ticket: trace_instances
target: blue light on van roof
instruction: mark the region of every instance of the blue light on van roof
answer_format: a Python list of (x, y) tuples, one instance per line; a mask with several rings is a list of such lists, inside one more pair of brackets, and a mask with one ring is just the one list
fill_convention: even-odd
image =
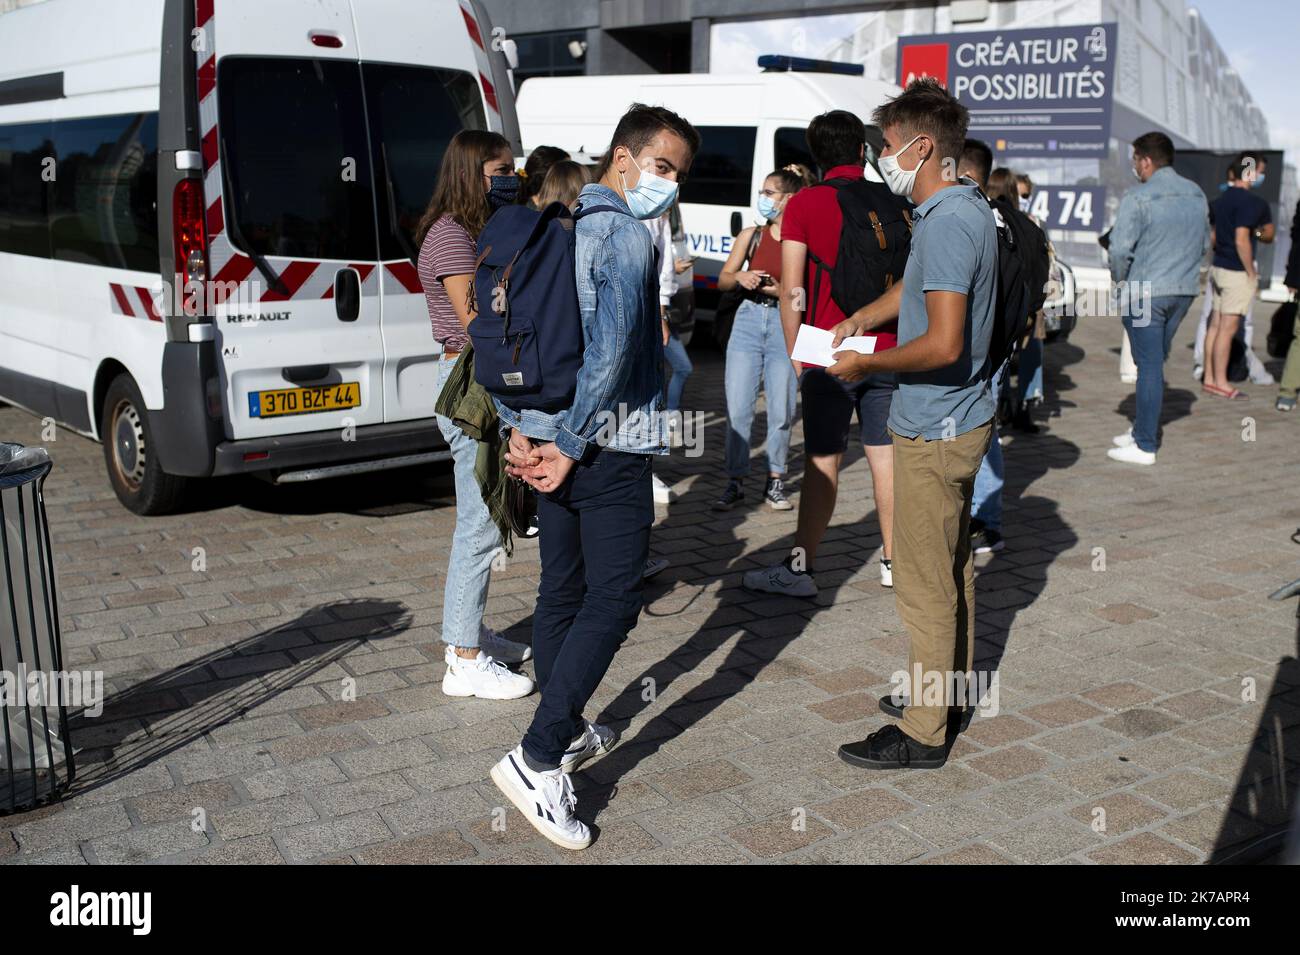
[(766, 54), (758, 57), (758, 66), (765, 71), (774, 72), (792, 71), (797, 72), (815, 72), (859, 76), (864, 75), (865, 67), (861, 64), (845, 63), (827, 60), (800, 57), (778, 54)]

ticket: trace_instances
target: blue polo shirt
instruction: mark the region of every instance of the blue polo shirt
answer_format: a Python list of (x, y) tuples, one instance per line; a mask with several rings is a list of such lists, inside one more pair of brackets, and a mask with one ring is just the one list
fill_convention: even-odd
[(977, 187), (963, 183), (942, 189), (916, 208), (898, 323), (898, 346), (920, 337), (928, 328), (925, 292), (943, 290), (967, 294), (965, 337), (962, 354), (954, 364), (934, 371), (900, 373), (888, 423), (893, 433), (910, 438), (921, 435), (928, 440), (957, 436), (991, 421), (996, 405), (990, 390), (987, 357), (993, 329), (997, 283), (997, 229), (990, 205)]

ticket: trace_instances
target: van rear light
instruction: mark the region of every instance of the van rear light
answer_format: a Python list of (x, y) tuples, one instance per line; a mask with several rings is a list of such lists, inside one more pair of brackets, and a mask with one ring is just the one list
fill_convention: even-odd
[(172, 207), (173, 211), (174, 264), (188, 299), (191, 292), (191, 282), (198, 282), (200, 292), (207, 280), (205, 223), (202, 181), (196, 177), (179, 180), (174, 190)]
[(258, 452), (248, 452), (243, 455), (243, 462), (253, 462), (269, 459), (269, 452), (263, 451)]
[(326, 48), (338, 49), (343, 47), (343, 41), (341, 37), (335, 34), (320, 32), (313, 32), (309, 34), (310, 42), (316, 46)]
[(223, 408), (219, 378), (210, 376), (205, 382), (205, 396), (207, 413), (214, 419), (222, 418)]

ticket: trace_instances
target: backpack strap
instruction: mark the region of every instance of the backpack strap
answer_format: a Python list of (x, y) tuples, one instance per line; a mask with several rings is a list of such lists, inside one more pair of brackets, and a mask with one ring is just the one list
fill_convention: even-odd
[(576, 219), (581, 219), (587, 215), (599, 212), (612, 212), (627, 215), (627, 212), (609, 204), (603, 204), (589, 207), (579, 206), (572, 215)]

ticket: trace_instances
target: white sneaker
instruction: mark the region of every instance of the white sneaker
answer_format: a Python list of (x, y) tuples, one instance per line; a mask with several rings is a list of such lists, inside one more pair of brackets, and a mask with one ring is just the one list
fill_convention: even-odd
[(1156, 460), (1156, 454), (1142, 450), (1135, 445), (1126, 446), (1109, 449), (1106, 453), (1110, 459), (1120, 462), (1148, 466), (1153, 465)]
[(585, 720), (585, 730), (573, 740), (561, 759), (561, 771), (567, 773), (574, 772), (583, 763), (593, 757), (606, 754), (614, 748), (618, 741), (618, 734), (608, 727)]
[(654, 503), (659, 504), (666, 505), (671, 503), (674, 497), (674, 493), (670, 487), (656, 475), (652, 475), (652, 482)]
[(539, 833), (560, 847), (573, 850), (585, 849), (592, 843), (590, 829), (575, 816), (576, 801), (570, 776), (559, 769), (538, 773), (529, 768), (524, 760), (521, 745), (517, 747), (491, 768), (490, 774), (493, 782)]
[(880, 563), (881, 585), (887, 588), (893, 588), (892, 559), (887, 559), (882, 557)]
[(1131, 428), (1123, 434), (1113, 437), (1113, 444), (1117, 447), (1122, 448), (1134, 446), (1135, 442), (1133, 436)]
[(532, 658), (533, 654), (532, 647), (526, 644), (510, 640), (497, 631), (481, 623), (480, 628), (480, 647), (483, 652), (494, 659), (507, 664), (521, 663)]
[(648, 580), (660, 573), (669, 566), (669, 560), (661, 557), (651, 557), (647, 559), (643, 569), (643, 580)]
[(1199, 364), (1195, 364), (1193, 371), (1193, 376), (1195, 380), (1202, 380), (1203, 376), (1203, 365)]
[(505, 700), (521, 698), (530, 694), (534, 688), (534, 681), (526, 675), (514, 673), (480, 650), (477, 657), (473, 659), (460, 658), (450, 646), (445, 651), (446, 672), (443, 679), (442, 688), (444, 694), (454, 697), (476, 697), (484, 699)]
[(816, 597), (819, 589), (810, 574), (804, 573), (797, 574), (788, 569), (785, 564), (781, 563), (764, 569), (747, 571), (742, 578), (743, 585), (747, 590), (808, 598)]
[(1120, 379), (1121, 383), (1128, 384), (1135, 384), (1137, 381), (1137, 376), (1132, 374), (1121, 374)]

